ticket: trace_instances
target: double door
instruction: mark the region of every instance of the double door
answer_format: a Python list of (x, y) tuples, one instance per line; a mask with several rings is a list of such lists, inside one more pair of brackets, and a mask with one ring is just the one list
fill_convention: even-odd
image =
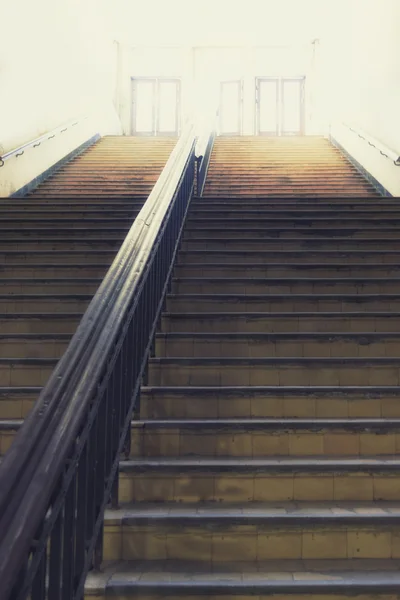
[(161, 78), (132, 78), (132, 135), (157, 136), (175, 136), (179, 134), (180, 124), (180, 102), (181, 88), (179, 79)]
[(256, 79), (256, 133), (259, 135), (273, 135), (277, 136), (294, 135), (303, 135), (305, 127), (304, 88), (305, 81), (304, 77), (294, 78), (279, 78), (261, 77)]

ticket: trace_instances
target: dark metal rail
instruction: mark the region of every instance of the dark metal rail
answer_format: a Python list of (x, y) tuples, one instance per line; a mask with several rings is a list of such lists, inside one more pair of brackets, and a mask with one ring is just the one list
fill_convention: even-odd
[(87, 119), (89, 117), (86, 116), (70, 121), (35, 139), (28, 142), (0, 156), (0, 168), (4, 165), (5, 161), (13, 157), (18, 157), (24, 154), (27, 149), (32, 147), (35, 148), (40, 146), (44, 142), (53, 138), (57, 135), (64, 132), (68, 129)]
[(211, 128), (211, 135), (208, 130), (199, 139), (196, 148), (196, 192), (197, 196), (202, 196), (203, 191), (206, 179), (212, 151), (216, 134), (216, 124), (218, 116), (218, 110), (214, 117), (214, 121)]
[(141, 382), (146, 378), (148, 359), (152, 351), (156, 331), (164, 304), (174, 262), (193, 189), (195, 176), (195, 135), (193, 126), (187, 126), (147, 201), (137, 217), (105, 278), (87, 310), (66, 352), (60, 361), (0, 466), (0, 578), (1, 600), (46, 600), (82, 600), (87, 570), (101, 562), (103, 517), (105, 507), (110, 500), (115, 505), (118, 501), (118, 466), (121, 453), (129, 454), (132, 415), (139, 410)]

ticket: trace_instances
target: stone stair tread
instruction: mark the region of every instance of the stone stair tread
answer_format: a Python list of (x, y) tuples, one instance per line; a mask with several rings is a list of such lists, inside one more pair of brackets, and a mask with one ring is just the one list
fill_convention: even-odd
[(128, 596), (140, 593), (178, 595), (185, 593), (191, 596), (195, 594), (222, 594), (247, 595), (265, 593), (285, 593), (294, 594), (297, 590), (299, 594), (340, 592), (348, 594), (359, 592), (379, 593), (383, 591), (397, 593), (400, 585), (400, 564), (396, 559), (377, 560), (373, 559), (331, 560), (274, 560), (263, 562), (230, 562), (220, 563), (188, 561), (122, 561), (105, 564), (101, 573), (90, 572), (85, 585), (85, 595), (103, 594), (113, 596), (120, 594)]
[(163, 318), (184, 319), (188, 318), (199, 319), (215, 318), (219, 319), (237, 317), (249, 319), (255, 319), (268, 317), (275, 318), (282, 317), (286, 318), (291, 317), (320, 317), (324, 318), (335, 317), (366, 317), (386, 317), (388, 318), (400, 316), (400, 312), (394, 311), (329, 311), (331, 312), (323, 311), (317, 313), (310, 311), (277, 312), (273, 311), (269, 312), (263, 312), (257, 311), (251, 312), (235, 311), (213, 312), (214, 311), (180, 312), (167, 311), (163, 313)]
[(317, 299), (327, 299), (346, 300), (350, 299), (354, 300), (361, 299), (396, 299), (400, 297), (400, 293), (384, 293), (380, 292), (370, 293), (351, 293), (347, 292), (337, 293), (317, 293), (313, 292), (303, 293), (271, 293), (267, 294), (253, 293), (222, 293), (218, 292), (216, 293), (184, 293), (168, 294), (168, 299), (172, 300), (177, 299), (190, 301), (195, 299), (235, 300), (233, 299), (253, 301), (254, 300), (262, 300), (267, 301), (273, 299)]
[(324, 365), (340, 365), (344, 364), (363, 365), (395, 365), (400, 364), (400, 357), (322, 357), (318, 356), (314, 357), (256, 357), (252, 358), (246, 357), (187, 357), (156, 357), (148, 359), (150, 364), (168, 365), (172, 364), (193, 365), (213, 365), (217, 364), (222, 365), (287, 365), (294, 364), (307, 365), (311, 364)]
[(217, 392), (221, 394), (250, 394), (254, 393), (269, 394), (292, 394), (341, 394), (357, 393), (372, 394), (391, 394), (400, 395), (400, 386), (302, 386), (146, 386), (142, 387), (142, 394), (148, 394), (156, 392), (161, 393), (198, 394), (213, 394)]
[(279, 472), (298, 470), (307, 470), (316, 471), (321, 470), (338, 471), (343, 470), (347, 471), (368, 470), (391, 470), (400, 471), (400, 455), (343, 457), (345, 456), (320, 456), (284, 457), (280, 456), (267, 458), (236, 457), (228, 458), (189, 458), (183, 457), (166, 458), (162, 457), (152, 458), (135, 458), (120, 461), (120, 471), (137, 471), (150, 469), (179, 472), (180, 470), (189, 471), (214, 471), (219, 472), (225, 470), (232, 472), (247, 472), (261, 470), (271, 470)]
[[(230, 419), (222, 418), (220, 419), (176, 419), (160, 420), (156, 419), (138, 420), (131, 420), (132, 427), (148, 429), (165, 429), (184, 428), (197, 430), (201, 428), (210, 428), (217, 429), (221, 428), (262, 430), (285, 430), (290, 429), (301, 430), (330, 428), (355, 430), (366, 429), (371, 431), (385, 429), (391, 430), (400, 428), (400, 418), (389, 418), (385, 419), (373, 418), (339, 418), (329, 419), (325, 418), (311, 419), (298, 418), (294, 419), (288, 418), (240, 418)], [(17, 429), (24, 423), (22, 419), (0, 419), (0, 430)]]
[(340, 339), (356, 339), (367, 342), (368, 340), (385, 339), (395, 339), (400, 337), (400, 332), (333, 332), (240, 332), (171, 332), (160, 332), (155, 335), (160, 339), (189, 339), (193, 338), (206, 339), (242, 339), (279, 340), (318, 339), (327, 339), (331, 338)]
[(203, 523), (207, 521), (218, 520), (247, 524), (271, 521), (277, 524), (289, 524), (299, 520), (299, 524), (306, 522), (315, 523), (327, 522), (361, 524), (379, 520), (383, 524), (396, 523), (400, 522), (400, 503), (386, 502), (283, 502), (274, 503), (256, 502), (226, 504), (222, 503), (202, 503), (196, 504), (165, 502), (161, 503), (140, 503), (124, 505), (117, 509), (105, 509), (105, 521), (107, 525), (119, 524), (128, 525), (141, 521), (154, 521), (160, 520), (181, 523), (187, 525), (188, 521)]

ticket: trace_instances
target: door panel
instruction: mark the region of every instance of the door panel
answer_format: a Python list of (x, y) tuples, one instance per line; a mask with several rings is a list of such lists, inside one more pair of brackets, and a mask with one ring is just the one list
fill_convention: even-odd
[(302, 92), (303, 82), (298, 80), (282, 80), (282, 135), (295, 135), (303, 132), (302, 105)]
[(135, 82), (134, 89), (134, 101), (133, 128), (136, 133), (144, 135), (154, 135), (155, 98), (155, 80), (140, 80)]
[(265, 79), (260, 81), (258, 93), (258, 119), (259, 133), (262, 135), (279, 135), (279, 88), (277, 79)]
[(242, 128), (242, 81), (239, 80), (221, 82), (220, 95), (219, 128), (219, 135), (240, 135)]
[(180, 90), (179, 81), (169, 80), (159, 80), (158, 85), (158, 96), (157, 103), (158, 115), (157, 132), (164, 135), (169, 134), (173, 135), (178, 133), (178, 121)]
[(148, 135), (152, 136), (159, 135), (178, 135), (180, 122), (180, 80), (176, 79), (154, 78), (136, 78), (132, 80), (132, 135)]
[(304, 111), (304, 78), (256, 78), (256, 133), (259, 135), (304, 135)]

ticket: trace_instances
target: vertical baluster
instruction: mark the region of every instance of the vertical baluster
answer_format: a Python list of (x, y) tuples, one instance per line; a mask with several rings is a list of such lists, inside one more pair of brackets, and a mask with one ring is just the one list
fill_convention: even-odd
[(60, 510), (52, 529), (50, 541), (49, 572), (48, 599), (50, 600), (61, 600), (61, 578), (62, 556), (63, 528), (64, 515), (63, 510)]
[(65, 497), (64, 510), (64, 525), (63, 548), (62, 586), (62, 600), (71, 600), (73, 597), (74, 582), (75, 552), (76, 518), (76, 487), (77, 477), (76, 473), (70, 484)]
[(87, 503), (88, 499), (87, 486), (88, 458), (88, 446), (86, 443), (78, 464), (77, 481), (77, 509), (76, 532), (76, 542), (75, 567), (76, 579), (79, 580), (84, 568), (84, 565), (86, 557), (86, 547), (87, 543), (86, 532)]
[(31, 593), (31, 600), (45, 600), (46, 596), (46, 583), (47, 561), (47, 549), (45, 548), (41, 557), (38, 568), (35, 575), (32, 586)]

